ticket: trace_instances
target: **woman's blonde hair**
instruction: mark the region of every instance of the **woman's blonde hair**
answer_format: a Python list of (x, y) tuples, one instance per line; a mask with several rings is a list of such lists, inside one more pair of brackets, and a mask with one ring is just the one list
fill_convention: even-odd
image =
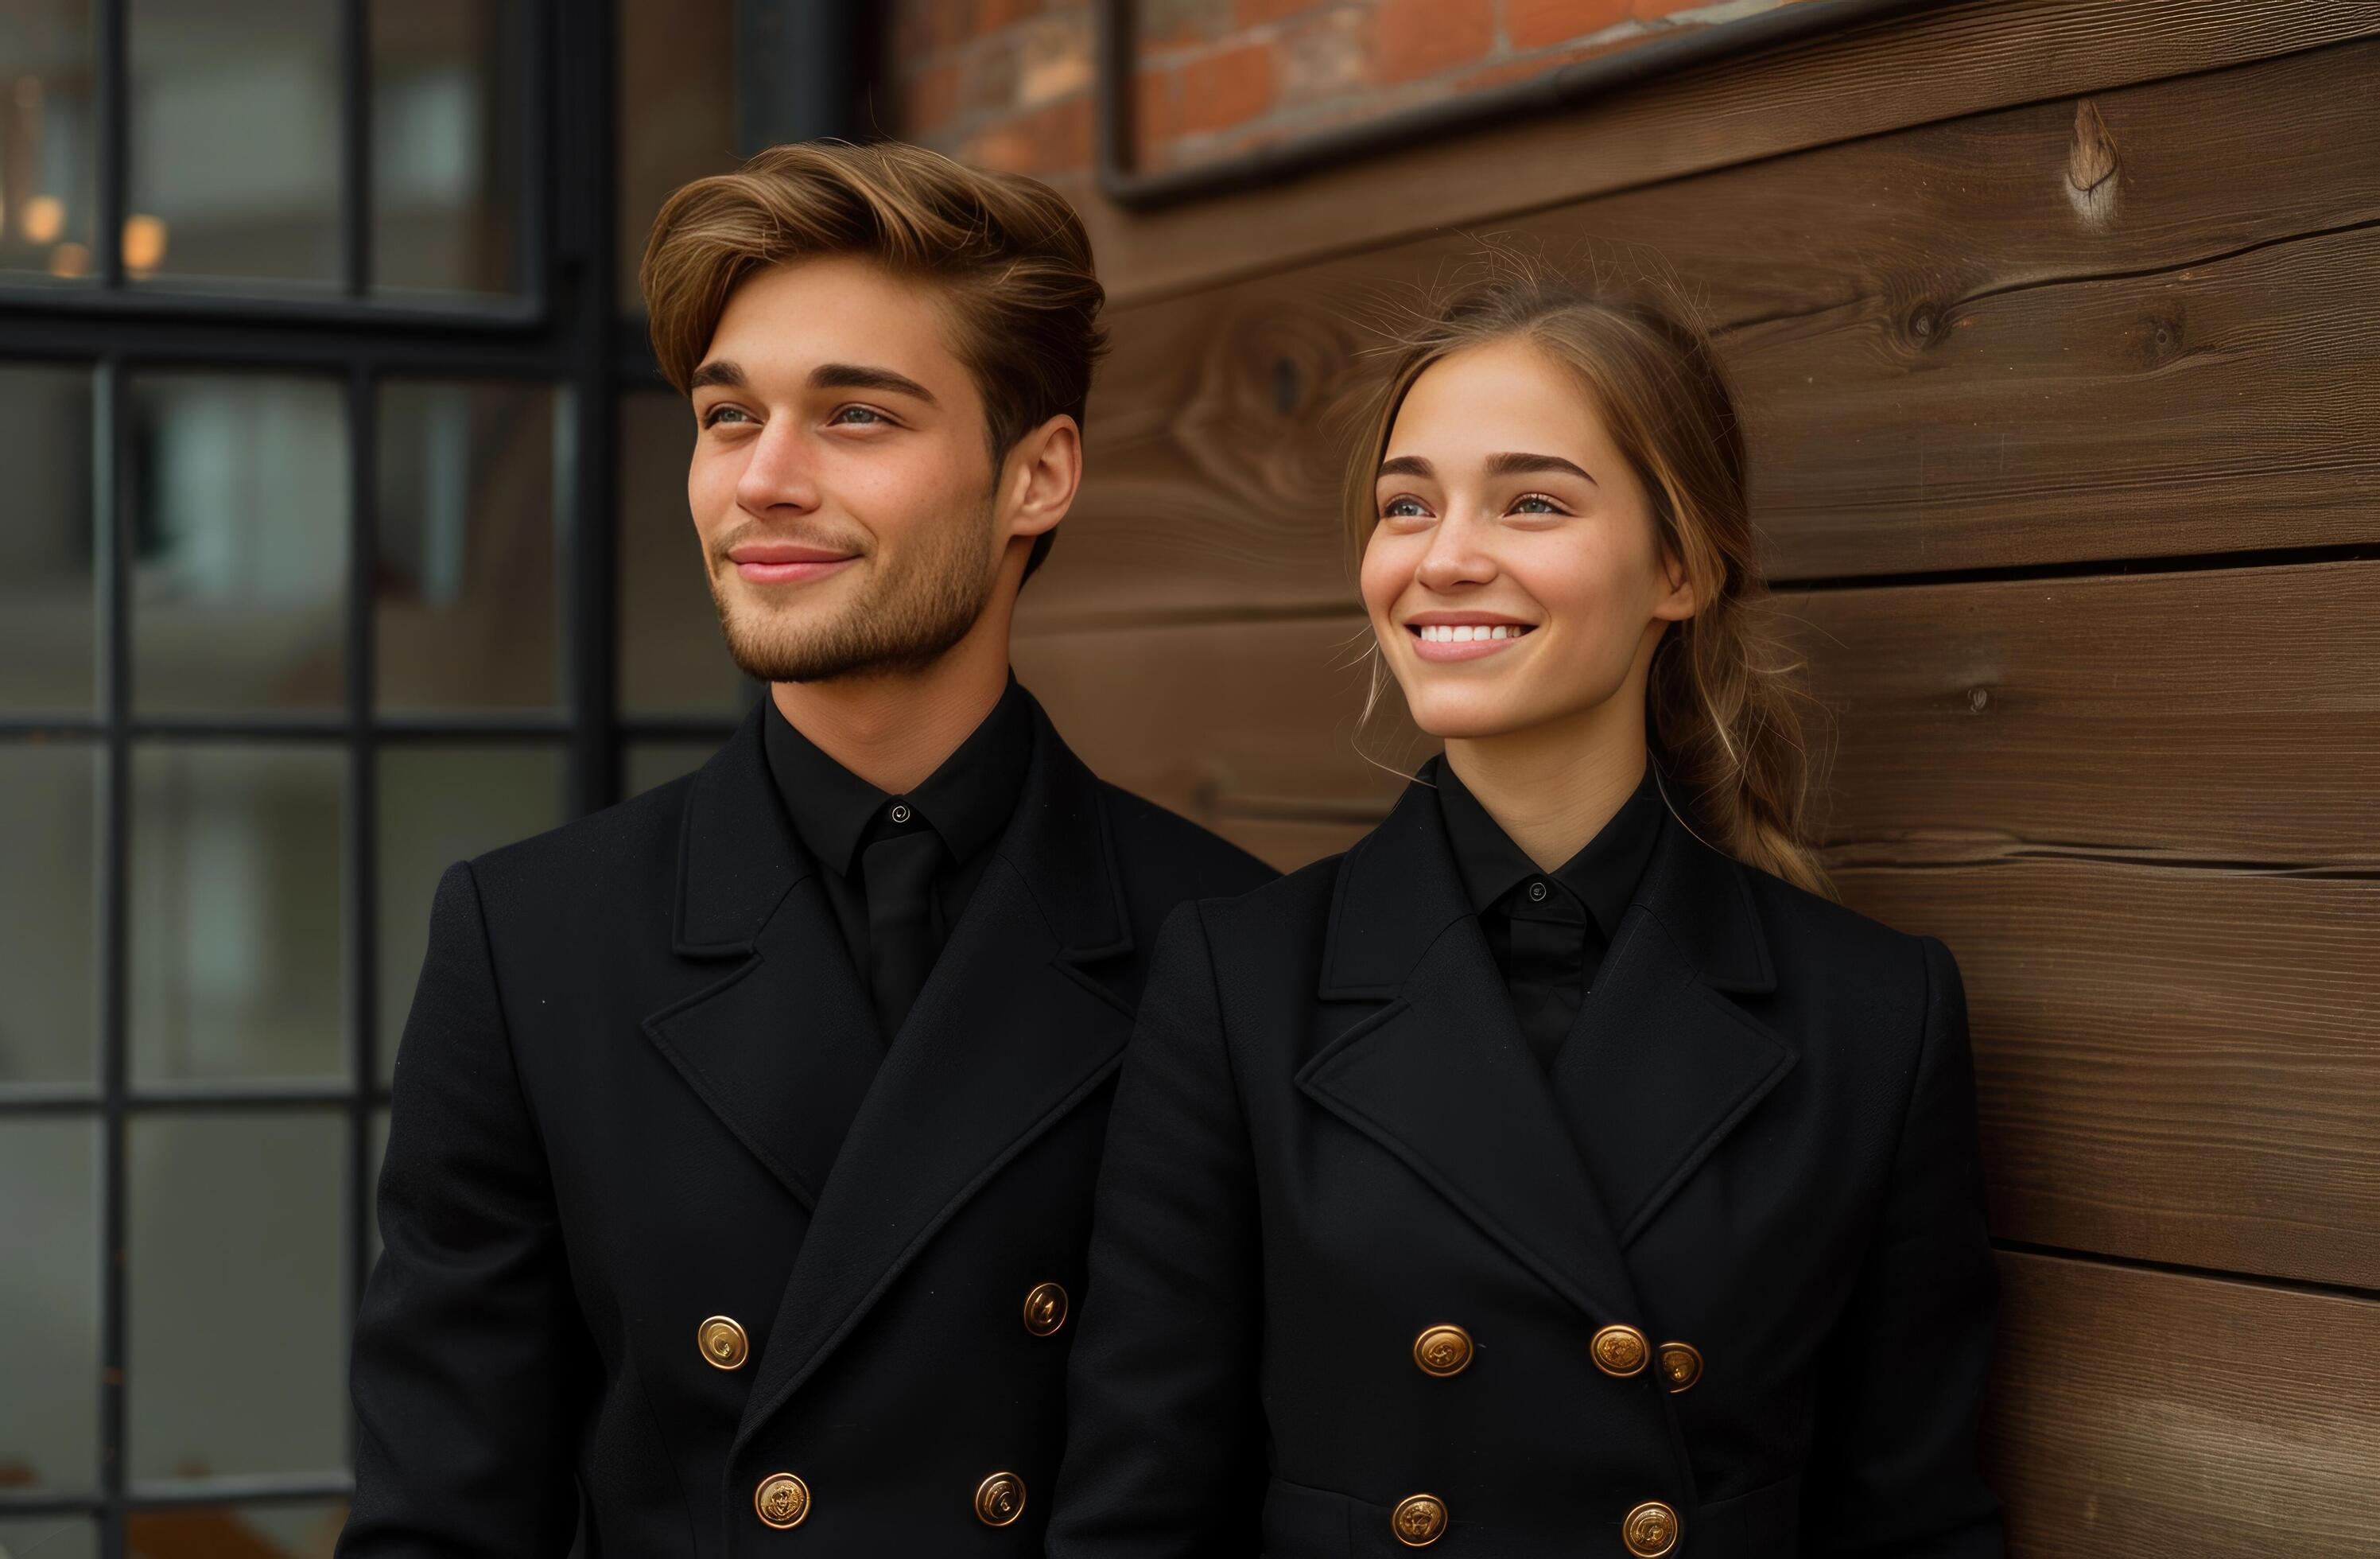
[[(1803, 716), (1807, 700), (1757, 566), (1746, 491), (1746, 451), (1735, 403), (1713, 346), (1671, 286), (1648, 281), (1621, 288), (1579, 280), (1511, 251), (1490, 251), (1438, 298), (1387, 323), (1383, 371), (1362, 407), (1344, 511), (1357, 566), (1378, 520), (1376, 476), (1405, 395), (1426, 368), (1463, 348), (1508, 339), (1524, 339), (1573, 376), (1650, 498), (1660, 541), (1694, 584), (1695, 615), (1670, 626), (1655, 652), (1646, 689), (1647, 735), (1658, 772), (1684, 790), (1696, 832), (1738, 859), (1829, 897), (1833, 889), (1808, 840), (1806, 814), (1814, 782)], [(1377, 705), (1389, 674), (1375, 647), (1366, 715)]]

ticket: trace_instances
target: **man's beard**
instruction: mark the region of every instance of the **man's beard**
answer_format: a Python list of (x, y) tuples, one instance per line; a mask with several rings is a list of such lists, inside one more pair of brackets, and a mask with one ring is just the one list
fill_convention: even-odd
[(995, 518), (995, 493), (988, 491), (977, 513), (958, 524), (925, 527), (918, 549), (896, 572), (880, 571), (829, 621), (795, 623), (798, 613), (760, 610), (750, 598), (731, 605), (726, 551), (745, 537), (732, 531), (714, 552), (709, 579), (731, 658), (746, 675), (762, 682), (820, 682), (856, 676), (911, 675), (927, 669), (963, 639), (980, 617), (998, 575), (988, 544)]

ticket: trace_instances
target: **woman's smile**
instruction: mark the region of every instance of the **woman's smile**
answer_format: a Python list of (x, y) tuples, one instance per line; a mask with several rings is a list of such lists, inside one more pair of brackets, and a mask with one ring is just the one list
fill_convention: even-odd
[(1425, 662), (1442, 663), (1475, 660), (1499, 653), (1535, 629), (1536, 625), (1502, 618), (1433, 613), (1409, 619), (1404, 626), (1412, 640), (1415, 654)]

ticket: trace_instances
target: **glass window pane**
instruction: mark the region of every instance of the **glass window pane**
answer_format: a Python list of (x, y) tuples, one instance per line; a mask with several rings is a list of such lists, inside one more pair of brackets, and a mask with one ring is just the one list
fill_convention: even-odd
[(698, 769), (710, 758), (726, 738), (723, 733), (718, 740), (708, 742), (655, 741), (629, 743), (626, 750), (625, 795), (632, 797)]
[(170, 278), (178, 284), (225, 280), (335, 286), (343, 279), (339, 218), (342, 145), (337, 15), (334, 0), (129, 0), (129, 203), (123, 238), (127, 270), (134, 278)]
[(566, 396), (550, 386), (389, 382), (381, 391), (376, 578), (376, 676), (382, 709), (552, 708), (560, 699), (555, 539), (567, 482)]
[(374, 282), (376, 289), (502, 294), (518, 289), (518, 260), (514, 215), (520, 203), (518, 76), (525, 6), (504, 0), (378, 0), (372, 5)]
[[(96, 701), (94, 674), (95, 611), (92, 413), (91, 373), (84, 368), (0, 362), (0, 468), (7, 481), (6, 522), (0, 525), (0, 707), (12, 713), (91, 712)], [(0, 79), (0, 111), (5, 109), (6, 79)], [(8, 153), (0, 143), (0, 164)]]
[(243, 748), (210, 745), (140, 746), (134, 757), (130, 924), (132, 1074), (137, 1084), (198, 1078), (334, 1078), (343, 1074), (343, 751), (313, 748)]
[(346, 1123), (335, 1111), (142, 1114), (130, 1122), (128, 1172), (129, 1322), (128, 1373), (129, 1468), (135, 1480), (336, 1471), (345, 1463), (344, 1334), (341, 1239)]
[(694, 419), (686, 403), (674, 396), (641, 394), (622, 396), (620, 413), (622, 433), (618, 488), (620, 566), (618, 695), (625, 714), (740, 714), (758, 691), (728, 657), (687, 505), (686, 483), (694, 434)]
[(643, 314), (637, 274), (651, 224), (665, 198), (686, 181), (733, 168), (737, 162), (735, 139), (735, 0), (617, 0), (619, 308), (630, 315)]
[(378, 1067), (382, 1080), (389, 1078), (426, 947), (429, 919), (437, 881), (449, 864), (555, 826), (564, 820), (566, 756), (560, 748), (408, 746), (383, 749), (378, 758)]
[(93, 895), (96, 807), (101, 771), (97, 749), (81, 743), (13, 741), (0, 744), (0, 1090), (22, 1083), (95, 1085)]
[(96, 1524), (81, 1517), (18, 1517), (0, 1518), (0, 1559), (94, 1559), (98, 1553)]
[[(0, 1228), (6, 1229), (7, 1258), (0, 1262), (0, 1463), (11, 1489), (57, 1493), (92, 1491), (98, 1482), (99, 1319), (101, 1303), (100, 1128), (93, 1117), (19, 1117), (0, 1119)], [(10, 1541), (0, 1527), (0, 1545)]]
[(130, 402), (135, 442), (132, 664), (134, 705), (142, 713), (328, 709), (342, 702), (344, 652), (342, 604), (348, 560), (348, 456), (343, 395), (336, 384), (280, 377), (160, 373), (136, 379)]
[(146, 1510), (130, 1515), (128, 1521), (128, 1547), (132, 1559), (329, 1559), (347, 1513), (346, 1502), (310, 1501)]
[[(11, 0), (0, 7), (0, 271), (35, 274), (69, 281), (91, 281), (97, 276), (91, 246), (96, 197), (93, 89), (94, 43), (90, 0)], [(35, 278), (19, 274), (7, 279), (18, 286)]]

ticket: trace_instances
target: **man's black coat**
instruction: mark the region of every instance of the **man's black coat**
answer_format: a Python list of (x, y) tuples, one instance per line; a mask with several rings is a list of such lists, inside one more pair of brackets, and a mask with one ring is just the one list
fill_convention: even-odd
[[(589, 1552), (624, 1556), (1038, 1554), (1062, 1443), (1063, 1362), (1075, 1328), (1039, 1335), (1024, 1322), (1027, 1292), (1051, 1282), (1080, 1297), (1090, 1189), (1110, 1100), (1158, 924), (1184, 897), (1242, 892), (1274, 873), (1190, 822), (1095, 779), (1035, 705), (1035, 748), (1017, 810), (897, 1040), (885, 1047), (820, 884), (772, 786), (758, 711), (701, 771), (613, 809), (448, 869), (437, 894), (428, 954), (399, 1054), (379, 1213), (385, 1248), (363, 1300), (353, 1349), (358, 1482), (342, 1555), (562, 1555), (587, 1504)], [(773, 1529), (755, 1511), (756, 1490), (782, 1471), (808, 1491), (800, 1525)], [(1023, 1480), (1023, 1517), (995, 1528), (976, 1514), (978, 1486), (1003, 1471)], [(705, 1358), (697, 1331), (722, 1315), (746, 1329), (749, 1354), (732, 1370)]]
[[(1667, 822), (1573, 1028), (1549, 1071), (1527, 1047), (1451, 856), (1434, 794), (1416, 781), (1387, 821), (1351, 850), (1230, 902), (1184, 905), (1163, 931), (1113, 1113), (1072, 1378), (1070, 1445), (1050, 1537), (1051, 1559), (1267, 1554), (1278, 1559), (1406, 1554), (1391, 1516), (1409, 1495), (1433, 1496), (1406, 1532), (1451, 1559), (1624, 1555), (1670, 1543), (1680, 1559), (1787, 1559), (1799, 1553), (1984, 1559), (2002, 1552), (1998, 1511), (1975, 1466), (1975, 1417), (1992, 1351), (1996, 1278), (1985, 1220), (1963, 993), (1950, 955), (1729, 859)], [(1436, 1375), (1420, 1367), (1424, 1331), (1452, 1325), (1469, 1335), (1468, 1363)], [(1701, 1377), (1673, 1393), (1657, 1349), (1677, 1342), (1700, 1351)], [(1617, 1377), (1595, 1362), (1593, 1339), (1614, 1323), (1637, 1329)]]

